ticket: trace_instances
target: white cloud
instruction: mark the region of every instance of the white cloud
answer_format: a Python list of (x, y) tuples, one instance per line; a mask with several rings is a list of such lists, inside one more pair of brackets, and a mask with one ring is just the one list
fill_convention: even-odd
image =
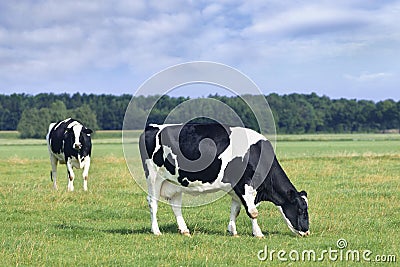
[(379, 72), (377, 73), (363, 73), (359, 75), (355, 75), (345, 74), (344, 76), (346, 79), (358, 82), (364, 82), (381, 81), (394, 76), (393, 73), (385, 72)]
[(254, 35), (263, 37), (282, 37), (297, 38), (301, 37), (306, 38), (312, 35), (325, 34), (329, 34), (333, 32), (337, 32), (350, 31), (366, 25), (368, 22), (368, 16), (363, 12), (340, 9), (336, 8), (313, 5), (289, 9), (271, 16), (265, 16), (260, 18), (252, 25), (244, 31), (244, 35)]

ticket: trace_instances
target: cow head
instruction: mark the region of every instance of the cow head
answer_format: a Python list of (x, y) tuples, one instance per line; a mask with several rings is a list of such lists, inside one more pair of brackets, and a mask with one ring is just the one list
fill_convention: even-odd
[(91, 145), (90, 133), (94, 132), (90, 129), (85, 127), (81, 124), (76, 123), (78, 124), (75, 124), (71, 127), (67, 129), (66, 135), (66, 139), (69, 139), (73, 148), (74, 149), (79, 151), (80, 150), (84, 147)]
[(309, 235), (309, 223), (308, 208), (308, 204), (307, 193), (304, 191), (298, 192), (294, 190), (290, 189), (287, 193), (287, 201), (282, 205), (278, 207), (280, 210), (287, 224), (291, 231), (301, 236), (305, 236)]

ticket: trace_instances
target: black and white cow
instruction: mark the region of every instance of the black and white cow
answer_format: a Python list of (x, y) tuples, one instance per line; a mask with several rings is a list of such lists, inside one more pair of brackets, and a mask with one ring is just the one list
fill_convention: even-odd
[(91, 137), (92, 130), (87, 128), (80, 122), (73, 119), (69, 118), (58, 122), (50, 124), (48, 133), (46, 137), (52, 168), (51, 175), (54, 187), (57, 191), (57, 168), (58, 162), (67, 166), (68, 178), (68, 191), (74, 191), (74, 186), (73, 184), (75, 176), (73, 171), (73, 167), (80, 169), (83, 169), (83, 189), (87, 192), (87, 183), (90, 164), (91, 150), (92, 150)]
[(161, 234), (156, 217), (158, 205), (158, 200), (162, 197), (169, 201), (175, 214), (180, 234), (191, 235), (181, 213), (182, 199), (182, 193), (197, 194), (225, 190), (232, 198), (230, 221), (227, 229), (232, 235), (237, 236), (236, 219), (240, 211), (241, 205), (245, 207), (247, 215), (251, 218), (253, 235), (257, 237), (264, 237), (257, 221), (258, 212), (257, 207), (261, 201), (270, 201), (277, 206), (291, 231), (302, 236), (309, 235), (308, 201), (306, 191), (298, 192), (291, 182), (278, 162), (270, 142), (262, 135), (250, 129), (239, 127), (229, 127), (218, 124), (153, 125), (148, 125), (140, 138), (140, 152), (148, 186), (148, 200), (151, 216), (151, 230), (156, 236)]

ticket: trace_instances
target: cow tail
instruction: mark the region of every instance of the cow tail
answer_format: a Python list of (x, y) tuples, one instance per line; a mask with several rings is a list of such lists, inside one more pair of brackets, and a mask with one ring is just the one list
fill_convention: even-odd
[(50, 178), (53, 183), (52, 171), (50, 171)]

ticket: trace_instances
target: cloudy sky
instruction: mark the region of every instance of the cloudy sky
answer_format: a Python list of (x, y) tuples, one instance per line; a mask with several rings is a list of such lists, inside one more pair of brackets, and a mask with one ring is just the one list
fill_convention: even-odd
[[(280, 94), (314, 92), (334, 98), (350, 98), (380, 100), (391, 98), (400, 101), (400, 1), (339, 0), (335, 1), (316, 0), (302, 1), (259, 0), (239, 1), (182, 1), (177, 0), (161, 1), (128, 0), (114, 1), (77, 1), (25, 0), (25, 1), (0, 1), (0, 94), (23, 93), (34, 94), (45, 92), (134, 94), (138, 87), (152, 75), (170, 66), (190, 61), (215, 61), (234, 67), (248, 76), (267, 94), (274, 92)], [(196, 94), (189, 90), (181, 94)]]

